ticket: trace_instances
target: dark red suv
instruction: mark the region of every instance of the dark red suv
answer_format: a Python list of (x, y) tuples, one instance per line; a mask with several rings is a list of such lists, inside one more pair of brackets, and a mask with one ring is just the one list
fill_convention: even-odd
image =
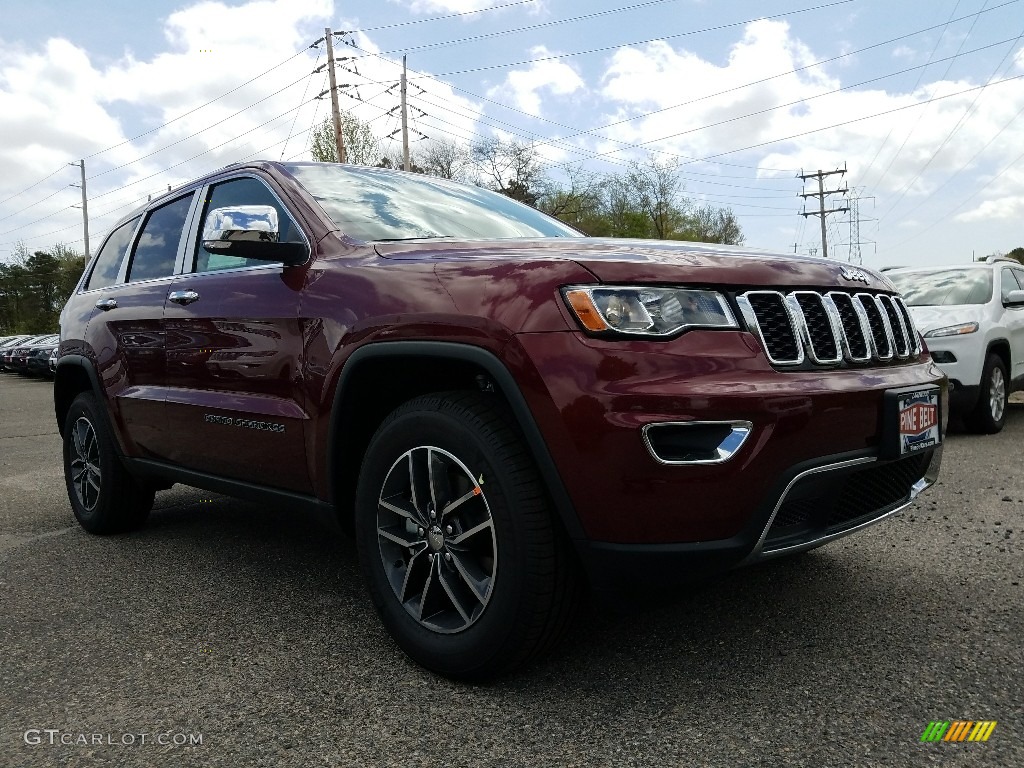
[(903, 303), (883, 276), (831, 261), (691, 243), (593, 239), (499, 194), (426, 176), (332, 164), (266, 162), (229, 167), (153, 201), (113, 227), (64, 310), (54, 392), (71, 506), (86, 530), (107, 534), (141, 525), (157, 491), (178, 482), (279, 506), (327, 512), (354, 531), (372, 601), (397, 643), (419, 663), (447, 675), (476, 680), (509, 670), (548, 648), (562, 632), (584, 588), (667, 583), (821, 545), (893, 514), (936, 479), (947, 400), (945, 380), (924, 349)]

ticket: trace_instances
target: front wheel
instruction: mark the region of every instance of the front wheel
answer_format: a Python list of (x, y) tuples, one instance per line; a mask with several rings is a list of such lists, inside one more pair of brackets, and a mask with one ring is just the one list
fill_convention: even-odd
[(63, 432), (64, 473), (69, 498), (75, 517), (84, 529), (93, 534), (111, 534), (133, 529), (144, 523), (154, 503), (154, 490), (129, 475), (118, 457), (113, 437), (110, 433), (104, 416), (91, 393), (84, 393), (77, 396), (68, 411)]
[(504, 674), (549, 649), (564, 632), (579, 595), (576, 566), (567, 541), (554, 520), (531, 456), (493, 399), (476, 393), (453, 392), (419, 397), (400, 407), (383, 422), (367, 449), (358, 484), (356, 508), (356, 533), (361, 565), (374, 604), (387, 630), (411, 659), (436, 672), (456, 679), (481, 680)]
[(1006, 366), (1001, 357), (990, 353), (987, 357), (982, 376), (978, 403), (972, 413), (968, 415), (966, 422), (971, 431), (984, 434), (994, 434), (1002, 430), (1005, 422), (1009, 388)]

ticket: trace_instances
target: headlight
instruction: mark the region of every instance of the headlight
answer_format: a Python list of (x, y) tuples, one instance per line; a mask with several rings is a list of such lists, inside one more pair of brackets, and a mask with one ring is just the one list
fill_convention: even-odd
[(931, 330), (924, 334), (924, 338), (931, 338), (955, 336), (969, 334), (977, 332), (980, 325), (976, 322), (969, 322), (956, 325), (943, 327)]
[(738, 328), (738, 324), (725, 298), (718, 292), (698, 289), (626, 286), (607, 286), (595, 287), (574, 286), (564, 289), (565, 299), (584, 329), (596, 333), (621, 334), (652, 336), (668, 336), (687, 328)]

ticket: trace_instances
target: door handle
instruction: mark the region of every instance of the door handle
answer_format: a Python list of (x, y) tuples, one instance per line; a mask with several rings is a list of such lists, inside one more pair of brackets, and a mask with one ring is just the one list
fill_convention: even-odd
[(173, 291), (168, 295), (168, 299), (172, 302), (182, 305), (187, 305), (199, 300), (200, 296), (197, 292), (190, 290), (183, 290), (181, 291)]
[(106, 311), (113, 309), (117, 307), (117, 301), (113, 299), (107, 299), (103, 300), (99, 300), (95, 303), (95, 307), (101, 310)]

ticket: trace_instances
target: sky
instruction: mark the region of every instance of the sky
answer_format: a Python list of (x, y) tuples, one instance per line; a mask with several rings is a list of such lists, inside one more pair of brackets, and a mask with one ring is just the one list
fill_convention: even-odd
[(800, 213), (818, 208), (817, 181), (798, 176), (846, 169), (824, 178), (827, 208), (849, 208), (826, 216), (828, 256), (873, 267), (962, 263), (1024, 244), (1024, 0), (354, 0), (325, 0), (32, 2), (0, 0), (0, 259), (10, 259), (20, 241), (32, 252), (61, 243), (83, 249), (79, 160), (85, 160), (91, 248), (120, 218), (152, 195), (234, 162), (253, 158), (307, 160), (310, 129), (330, 112), (326, 90), (324, 28), (335, 30), (341, 107), (359, 117), (394, 151), (401, 58), (407, 56), (412, 134), (467, 143), (494, 136), (537, 145), (552, 180), (575, 168), (595, 173), (622, 172), (630, 161), (678, 162), (688, 199), (731, 209), (742, 227), (746, 246), (821, 256), (820, 218)]

